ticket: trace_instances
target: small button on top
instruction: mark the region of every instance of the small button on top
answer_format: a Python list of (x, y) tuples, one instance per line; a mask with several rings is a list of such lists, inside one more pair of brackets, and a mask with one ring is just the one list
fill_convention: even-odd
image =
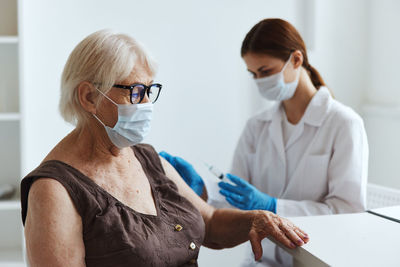
[(179, 224), (178, 223), (175, 227), (176, 232), (177, 231), (180, 231), (184, 228)]
[(189, 247), (190, 247), (191, 250), (195, 250), (196, 248), (196, 247), (195, 243), (191, 242)]

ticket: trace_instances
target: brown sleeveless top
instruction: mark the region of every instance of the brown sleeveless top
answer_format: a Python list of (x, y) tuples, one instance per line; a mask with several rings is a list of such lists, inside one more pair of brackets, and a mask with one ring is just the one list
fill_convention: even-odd
[(132, 148), (142, 167), (149, 181), (156, 205), (157, 216), (140, 213), (123, 204), (89, 178), (73, 167), (60, 161), (52, 160), (44, 162), (21, 181), (21, 189), (22, 220), (24, 225), (27, 213), (29, 188), (37, 179), (45, 177), (54, 179), (61, 183), (67, 190), (82, 220), (83, 228), (83, 239), (85, 247), (85, 259), (87, 267), (94, 266), (98, 267), (107, 266), (113, 267), (134, 266), (197, 266), (197, 258), (205, 233), (205, 226), (202, 217), (197, 209), (185, 198), (180, 195), (176, 185), (166, 176), (157, 152), (149, 145), (140, 144)]

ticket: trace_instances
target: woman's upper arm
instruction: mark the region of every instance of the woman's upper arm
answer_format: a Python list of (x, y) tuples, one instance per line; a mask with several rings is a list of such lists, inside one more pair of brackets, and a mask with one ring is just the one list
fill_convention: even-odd
[(30, 190), (28, 198), (28, 207), (25, 228), (25, 234), (27, 255), (30, 266), (85, 266), (85, 251), (82, 233), (82, 221), (67, 191), (60, 183), (53, 179), (47, 178), (43, 178), (35, 181)]
[(193, 191), (185, 182), (179, 174), (169, 162), (164, 159), (165, 158), (160, 157), (161, 162), (167, 177), (173, 181), (177, 185), (179, 193), (190, 201), (200, 212), (206, 224), (206, 226), (211, 218), (214, 211), (214, 208), (208, 204)]

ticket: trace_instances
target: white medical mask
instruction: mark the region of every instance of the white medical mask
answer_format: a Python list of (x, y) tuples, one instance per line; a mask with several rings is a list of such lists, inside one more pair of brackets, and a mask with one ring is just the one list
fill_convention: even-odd
[(106, 95), (98, 89), (98, 91), (102, 94), (109, 100), (118, 107), (118, 120), (113, 128), (106, 126), (94, 113), (93, 116), (104, 126), (108, 136), (112, 143), (119, 148), (129, 147), (137, 144), (141, 142), (150, 130), (150, 124), (152, 117), (153, 105), (152, 103), (134, 104), (122, 105), (124, 104), (117, 104)]
[(261, 95), (265, 98), (272, 101), (283, 101), (292, 98), (296, 90), (298, 84), (300, 71), (299, 69), (294, 81), (289, 83), (285, 83), (284, 78), (284, 71), (286, 67), (292, 58), (292, 53), (288, 60), (285, 64), (280, 72), (263, 78), (255, 79), (258, 88)]

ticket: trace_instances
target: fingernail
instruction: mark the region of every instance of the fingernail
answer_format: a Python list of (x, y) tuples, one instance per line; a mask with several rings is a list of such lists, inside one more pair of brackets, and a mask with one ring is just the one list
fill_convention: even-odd
[(292, 241), (290, 245), (291, 247), (292, 248), (296, 248), (297, 247)]
[(253, 256), (255, 256), (255, 260), (256, 262), (259, 257), (258, 253)]
[(298, 238), (297, 243), (300, 245), (304, 245), (304, 244), (303, 240), (299, 239)]

